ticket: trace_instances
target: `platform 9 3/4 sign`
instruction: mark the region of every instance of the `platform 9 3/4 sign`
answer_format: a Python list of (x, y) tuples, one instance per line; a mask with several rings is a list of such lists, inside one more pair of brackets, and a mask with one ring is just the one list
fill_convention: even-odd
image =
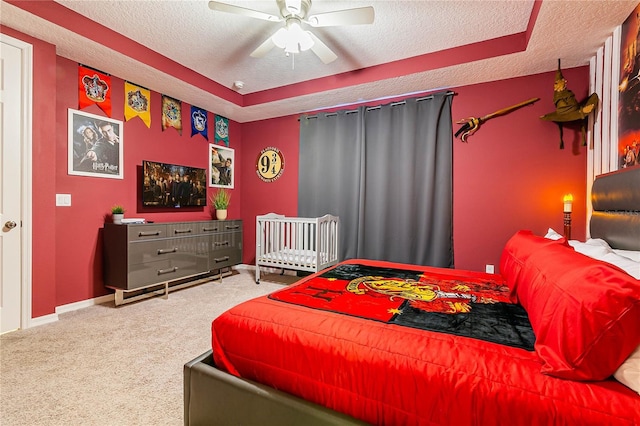
[(256, 170), (259, 177), (266, 182), (272, 182), (279, 178), (283, 174), (285, 162), (284, 161), (284, 157), (282, 153), (278, 148), (272, 147), (268, 147), (263, 149), (257, 159)]

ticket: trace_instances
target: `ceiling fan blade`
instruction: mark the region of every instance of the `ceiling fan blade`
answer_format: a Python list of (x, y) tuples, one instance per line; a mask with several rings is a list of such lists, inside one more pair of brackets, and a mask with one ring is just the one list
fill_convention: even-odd
[(314, 43), (311, 48), (311, 49), (320, 59), (324, 64), (330, 63), (337, 59), (337, 55), (317, 37), (311, 32), (307, 30), (307, 32), (311, 37), (313, 39)]
[(268, 52), (276, 46), (272, 39), (273, 35), (266, 40), (251, 53), (250, 56), (256, 58), (261, 58), (265, 56)]
[(310, 25), (314, 27), (339, 26), (344, 25), (349, 25), (370, 24), (374, 22), (375, 16), (374, 8), (370, 6), (366, 7), (341, 10), (317, 14), (309, 17), (306, 22)]
[(250, 17), (258, 19), (270, 21), (274, 22), (278, 22), (282, 20), (280, 17), (255, 10), (232, 5), (216, 1), (209, 1), (208, 5), (210, 9), (223, 12), (236, 14)]

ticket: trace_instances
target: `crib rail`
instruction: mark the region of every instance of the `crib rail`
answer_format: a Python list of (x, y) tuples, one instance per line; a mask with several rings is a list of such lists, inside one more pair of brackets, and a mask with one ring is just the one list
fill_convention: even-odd
[(288, 217), (272, 213), (256, 217), (256, 280), (259, 284), (260, 266), (315, 272), (338, 263), (339, 217), (328, 215), (317, 218), (310, 218)]

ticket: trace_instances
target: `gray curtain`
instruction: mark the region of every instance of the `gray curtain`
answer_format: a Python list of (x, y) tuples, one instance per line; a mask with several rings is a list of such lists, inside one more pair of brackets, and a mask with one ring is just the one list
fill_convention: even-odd
[(315, 217), (330, 213), (340, 217), (340, 259), (361, 258), (446, 267), (453, 267), (452, 200), (452, 147), (451, 92), (442, 92), (423, 98), (416, 98), (372, 108), (361, 107), (356, 110), (307, 117), (303, 115), (300, 120), (300, 151), (298, 215), (302, 217)]

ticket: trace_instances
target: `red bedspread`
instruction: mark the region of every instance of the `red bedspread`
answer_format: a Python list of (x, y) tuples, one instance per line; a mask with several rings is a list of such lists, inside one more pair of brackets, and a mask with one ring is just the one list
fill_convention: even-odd
[[(217, 366), (235, 375), (260, 382), (373, 424), (389, 425), (416, 424), (554, 424), (607, 425), (640, 424), (640, 396), (613, 380), (583, 383), (554, 378), (540, 373), (541, 364), (535, 352), (467, 337), (400, 326), (293, 304), (262, 297), (236, 306), (213, 321), (212, 328), (213, 355)], [(360, 260), (345, 262), (390, 268), (420, 268), (426, 272), (443, 273), (442, 269)], [(310, 276), (295, 286), (302, 285), (315, 277)]]

